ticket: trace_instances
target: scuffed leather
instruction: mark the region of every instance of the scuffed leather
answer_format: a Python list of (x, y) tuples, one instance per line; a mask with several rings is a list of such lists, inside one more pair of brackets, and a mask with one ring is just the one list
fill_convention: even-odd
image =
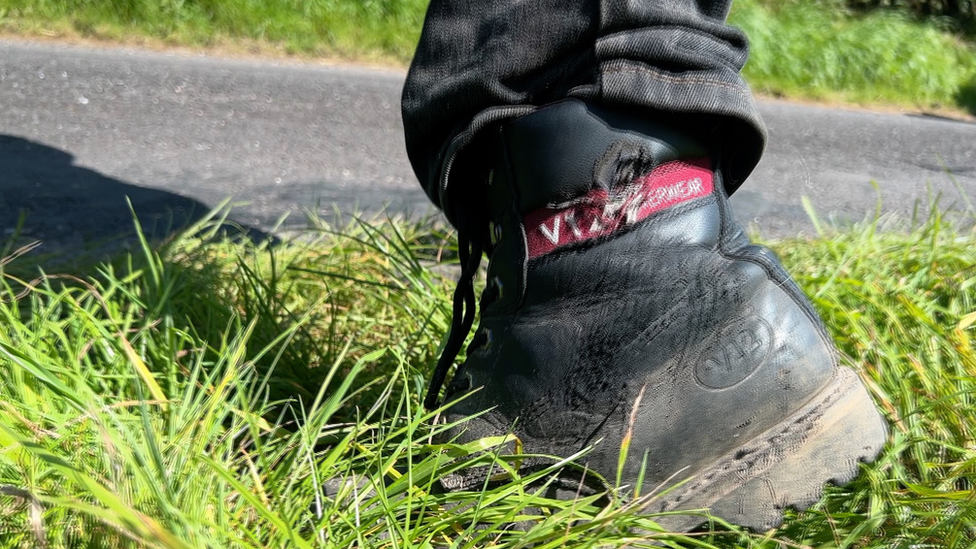
[[(645, 122), (642, 130), (657, 137), (635, 138), (632, 131), (613, 129), (604, 117), (595, 124), (593, 110), (569, 101), (518, 120), (502, 131), (492, 190), (492, 214), (507, 235), (492, 248), (489, 277), (497, 276), (517, 285), (518, 291), (483, 308), (479, 330), (492, 332), (490, 347), (472, 350), (458, 375), (468, 387), (452, 384), (455, 399), (464, 388), (481, 388), (448, 410), (449, 419), (492, 410), (453, 435), (469, 440), (515, 430), (527, 452), (567, 456), (600, 441), (585, 463), (608, 479), (616, 476), (621, 442), (630, 430), (633, 438), (623, 471), (624, 484), (635, 483), (646, 452), (645, 486), (654, 487), (677, 474), (683, 479), (775, 424), (810, 400), (830, 379), (837, 362), (831, 343), (811, 306), (770, 251), (751, 244), (731, 216), (716, 156), (716, 189), (711, 195), (657, 213), (633, 227), (586, 246), (560, 251), (526, 262), (524, 232), (519, 232), (520, 216), (536, 207), (582, 194), (598, 184), (601, 158), (619, 141), (654, 144), (651, 164), (702, 154), (702, 146)], [(569, 146), (569, 157), (559, 162), (558, 146)], [(573, 131), (556, 132), (575, 120), (580, 121)]]

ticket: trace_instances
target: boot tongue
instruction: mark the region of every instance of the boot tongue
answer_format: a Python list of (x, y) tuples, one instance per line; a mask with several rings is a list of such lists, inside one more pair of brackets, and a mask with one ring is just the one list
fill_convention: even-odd
[(710, 195), (716, 187), (707, 149), (699, 141), (662, 125), (629, 119), (613, 111), (601, 110), (579, 101), (571, 100), (556, 104), (507, 124), (503, 129), (518, 198), (518, 209), (523, 217), (530, 260), (568, 246), (573, 246), (606, 236), (644, 220), (657, 212)]

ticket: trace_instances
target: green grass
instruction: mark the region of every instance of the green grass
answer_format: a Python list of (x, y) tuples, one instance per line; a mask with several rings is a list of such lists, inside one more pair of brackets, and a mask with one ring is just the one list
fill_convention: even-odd
[[(461, 446), (432, 444), (431, 416), (419, 405), (425, 379), (447, 326), (451, 273), (435, 267), (454, 255), (450, 235), (431, 222), (352, 222), (338, 230), (317, 222), (305, 237), (277, 247), (223, 239), (208, 221), (154, 250), (149, 245), (78, 276), (36, 275), (27, 255), (0, 264), (0, 547), (168, 548), (365, 547), (387, 548), (480, 547), (615, 547), (647, 545), (628, 531), (637, 526), (654, 532), (653, 517), (641, 517), (627, 501), (604, 503), (594, 497), (568, 503), (544, 499), (533, 487), (547, 472), (521, 479), (511, 466), (518, 458), (502, 454), (504, 440), (486, 440)], [(893, 428), (884, 454), (851, 485), (831, 488), (820, 503), (804, 513), (791, 512), (781, 530), (750, 536), (716, 522), (712, 531), (691, 538), (661, 534), (656, 539), (689, 547), (969, 547), (976, 543), (976, 405), (976, 232), (951, 228), (935, 208), (928, 219), (906, 232), (886, 220), (773, 244), (832, 329), (846, 361), (860, 372)], [(485, 491), (444, 495), (432, 490), (434, 478), (460, 468), (492, 464), (506, 477)], [(337, 494), (319, 489), (327, 479), (351, 479)], [(522, 520), (529, 532), (508, 532), (503, 526)]]
[(427, 0), (52, 0), (0, 0), (0, 28), (16, 33), (73, 35), (116, 41), (148, 40), (176, 46), (205, 47), (231, 47), (243, 45), (258, 52), (282, 50), (288, 53), (401, 63), (411, 56), (420, 33)]
[[(976, 46), (953, 35), (936, 21), (919, 22), (897, 12), (880, 11), (859, 15), (845, 10), (842, 0), (736, 0), (730, 21), (745, 30), (752, 42), (752, 57), (744, 72), (753, 87), (764, 93), (794, 98), (976, 111)], [(427, 0), (0, 0), (0, 32), (31, 35), (76, 36), (114, 41), (253, 51), (257, 53), (282, 53), (404, 64), (411, 58), (423, 21)]]
[(957, 106), (976, 113), (976, 47), (943, 31), (935, 23), (921, 24), (901, 13), (893, 11), (877, 11), (858, 16), (845, 12), (838, 0), (756, 0), (736, 3), (730, 21), (744, 30), (751, 42), (751, 58), (744, 71), (746, 78), (757, 91), (784, 96), (870, 104), (887, 103), (939, 108)]

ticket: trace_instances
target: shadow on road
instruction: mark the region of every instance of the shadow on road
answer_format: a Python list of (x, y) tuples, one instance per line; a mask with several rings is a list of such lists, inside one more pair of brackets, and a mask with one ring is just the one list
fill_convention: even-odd
[[(195, 200), (168, 192), (145, 188), (124, 182), (74, 164), (74, 158), (70, 153), (22, 138), (0, 134), (0, 242), (7, 243), (16, 231), (20, 219), (26, 215), (26, 221), (19, 232), (18, 242), (42, 241), (38, 254), (50, 258), (72, 259), (82, 255), (101, 258), (110, 255), (135, 235), (132, 213), (126, 199), (130, 200), (141, 225), (149, 238), (155, 241), (163, 240), (190, 224), (201, 219), (211, 211), (209, 207)], [(249, 238), (262, 239), (267, 235), (256, 230), (246, 228)]]

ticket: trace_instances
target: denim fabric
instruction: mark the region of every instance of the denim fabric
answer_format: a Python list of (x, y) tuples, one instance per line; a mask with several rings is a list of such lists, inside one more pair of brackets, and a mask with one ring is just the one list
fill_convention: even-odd
[(741, 31), (724, 24), (732, 0), (431, 0), (418, 48), (403, 91), (402, 105), (408, 156), (430, 199), (454, 222), (458, 203), (474, 200), (481, 177), (476, 141), (492, 123), (530, 112), (543, 105), (569, 97), (634, 108), (635, 116), (660, 116), (662, 112), (704, 115), (721, 125), (722, 151), (731, 194), (759, 162), (766, 136), (750, 90), (739, 73), (748, 56), (748, 43)]

